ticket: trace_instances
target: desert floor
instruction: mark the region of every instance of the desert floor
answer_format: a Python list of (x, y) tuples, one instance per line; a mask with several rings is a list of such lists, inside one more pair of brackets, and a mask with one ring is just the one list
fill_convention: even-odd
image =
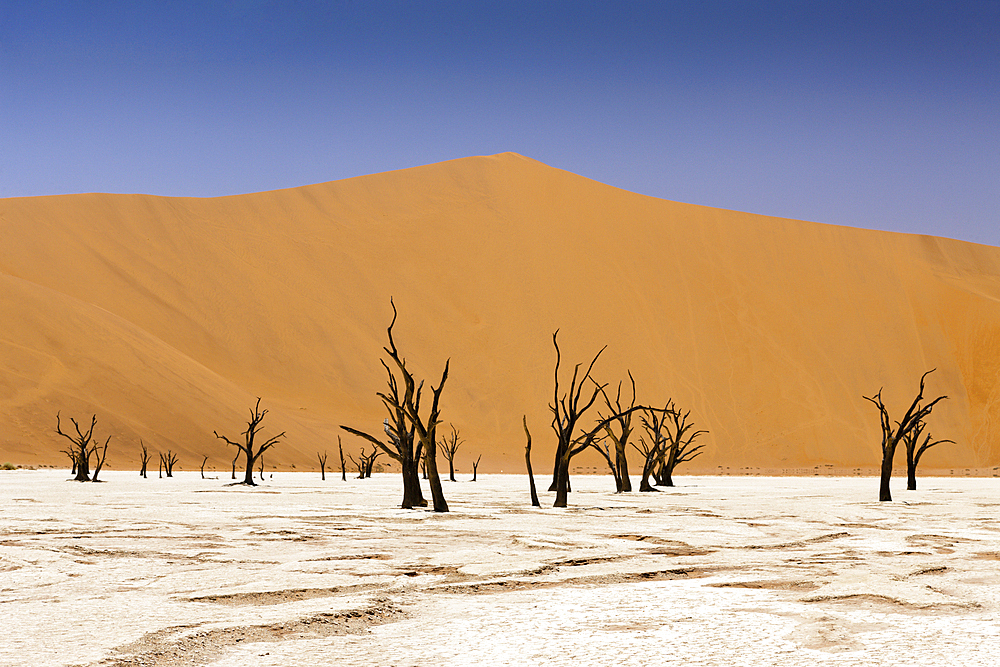
[(4, 618), (0, 665), (68, 665), (536, 665), (995, 665), (1000, 651), (1000, 480), (927, 477), (913, 493), (895, 479), (893, 503), (877, 503), (877, 480), (870, 478), (678, 477), (678, 487), (653, 494), (614, 495), (611, 477), (575, 477), (570, 509), (530, 508), (524, 476), (492, 475), (444, 485), (452, 513), (398, 510), (399, 477), (387, 475), (364, 480), (305, 473), (277, 473), (258, 488), (228, 487), (229, 478), (202, 480), (197, 472), (180, 472), (172, 479), (141, 479), (133, 472), (104, 471), (102, 484), (70, 483), (66, 471), (0, 471), (0, 617)]

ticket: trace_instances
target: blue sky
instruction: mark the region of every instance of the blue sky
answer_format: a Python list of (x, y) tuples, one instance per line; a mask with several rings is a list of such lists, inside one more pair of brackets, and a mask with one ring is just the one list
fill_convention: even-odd
[(512, 151), (618, 187), (666, 199), (821, 222), (931, 234), (1000, 246), (1000, 2), (816, 2), (627, 2), (547, 1), (241, 2), (68, 2), (0, 0), (0, 197), (103, 191), (196, 196), (214, 196), (297, 186), (468, 156)]

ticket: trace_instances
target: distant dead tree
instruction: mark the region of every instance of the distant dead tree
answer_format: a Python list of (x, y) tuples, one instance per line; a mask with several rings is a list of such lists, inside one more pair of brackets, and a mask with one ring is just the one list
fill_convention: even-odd
[(325, 481), (325, 467), (327, 459), (327, 452), (325, 451), (321, 454), (317, 451), (317, 455), (321, 470), (321, 481)]
[(472, 464), (473, 468), (473, 477), (471, 481), (477, 481), (477, 471), (480, 460), (482, 455), (480, 454), (477, 458)]
[(356, 468), (358, 473), (357, 479), (365, 479), (364, 449), (362, 448), (361, 454), (358, 455), (361, 460), (355, 460), (352, 455), (348, 455), (348, 458), (351, 462)]
[[(621, 398), (622, 383), (619, 382), (616, 398), (614, 404), (603, 387), (601, 391), (609, 412), (618, 415), (605, 425), (605, 432), (614, 450), (612, 461), (609, 451), (605, 452), (616, 484), (617, 493), (632, 491), (626, 455), (626, 450), (632, 430), (632, 413), (622, 405)], [(628, 374), (631, 382), (632, 392), (632, 398), (629, 407), (634, 409), (636, 398), (635, 382), (630, 370)]]
[(68, 449), (60, 450), (60, 452), (66, 455), (71, 461), (71, 475), (76, 476), (77, 474), (77, 459), (75, 450), (67, 448)]
[(882, 389), (872, 397), (862, 397), (872, 403), (879, 409), (882, 434), (882, 456), (879, 501), (892, 501), (889, 484), (896, 447), (930, 414), (933, 408), (939, 401), (947, 398), (947, 396), (940, 396), (928, 403), (922, 405), (926, 376), (937, 369), (932, 369), (921, 375), (919, 391), (901, 421), (895, 422), (895, 428), (881, 397)]
[(209, 457), (206, 455), (204, 455), (203, 460), (200, 467), (201, 479), (205, 479), (204, 469), (206, 464)]
[(338, 443), (339, 451), (341, 466), (342, 477), (342, 481), (346, 481), (346, 464), (342, 444), (341, 438), (338, 434)]
[(700, 436), (709, 433), (705, 430), (692, 431), (694, 425), (689, 421), (690, 411), (682, 412), (673, 402), (669, 400), (661, 423), (665, 433), (665, 443), (658, 453), (657, 464), (654, 469), (654, 475), (658, 486), (674, 487), (672, 476), (675, 469), (681, 464), (692, 460), (702, 453), (705, 444), (694, 445), (694, 441)]
[(383, 453), (378, 448), (374, 448), (372, 453), (366, 456), (364, 460), (365, 477), (370, 478), (373, 472), (376, 459)]
[(454, 458), (457, 451), (463, 442), (459, 436), (458, 430), (451, 424), (451, 433), (444, 438), (440, 444), (442, 454), (448, 462), (449, 466), (449, 480), (453, 482), (456, 481), (455, 477)]
[(363, 445), (358, 459), (356, 462), (353, 457), (348, 457), (358, 470), (358, 479), (363, 479), (370, 478), (373, 472), (376, 459), (384, 453), (375, 446), (371, 453), (366, 454)]
[(244, 479), (241, 484), (255, 486), (253, 479), (253, 473), (254, 465), (264, 452), (276, 445), (285, 435), (285, 431), (259, 444), (255, 443), (256, 436), (262, 428), (261, 424), (268, 411), (258, 408), (262, 398), (258, 397), (255, 407), (250, 410), (250, 416), (247, 429), (243, 433), (244, 443), (235, 442), (213, 431), (217, 438), (221, 439), (238, 449), (237, 458), (241, 452), (245, 456), (246, 468)]
[(342, 429), (366, 439), (401, 465), (404, 487), (402, 508), (411, 508), (426, 505), (420, 490), (419, 469), (422, 453), (425, 458), (434, 512), (448, 512), (448, 506), (444, 496), (437, 468), (436, 449), (436, 429), (440, 422), (440, 396), (448, 376), (450, 361), (446, 361), (440, 382), (436, 388), (432, 386), (432, 404), (426, 419), (420, 415), (420, 403), (423, 381), (418, 384), (399, 354), (394, 341), (392, 332), (397, 316), (397, 310), (391, 299), (393, 317), (387, 331), (389, 344), (383, 349), (392, 361), (399, 378), (384, 360), (380, 360), (387, 373), (388, 391), (378, 394), (389, 412), (391, 424), (386, 420), (385, 429), (390, 441), (388, 444), (370, 434), (342, 425)]
[[(72, 443), (68, 449), (62, 451), (73, 460), (74, 468), (74, 481), (97, 481), (97, 475), (105, 462), (110, 435), (100, 450), (98, 444), (92, 441), (94, 429), (96, 425), (96, 414), (92, 416), (92, 422), (88, 430), (84, 432), (76, 420), (69, 418), (76, 431), (76, 436), (65, 433), (61, 430), (60, 412), (57, 412), (57, 425), (56, 432)], [(90, 473), (90, 459), (92, 455), (96, 458), (95, 472), (92, 479)]]
[[(553, 414), (552, 427), (557, 437), (557, 445), (555, 457), (553, 481), (549, 490), (555, 490), (556, 496), (554, 507), (566, 507), (570, 490), (569, 470), (570, 462), (574, 456), (591, 447), (600, 450), (596, 443), (599, 435), (609, 423), (642, 408), (634, 405), (623, 412), (614, 412), (606, 418), (600, 419), (593, 429), (576, 434), (580, 419), (593, 405), (605, 386), (593, 380), (591, 376), (593, 367), (606, 346), (597, 353), (583, 376), (579, 377), (580, 363), (575, 366), (569, 391), (561, 396), (559, 392), (559, 370), (561, 355), (557, 340), (558, 329), (553, 335), (553, 342), (556, 352), (554, 399), (549, 407)], [(581, 404), (583, 388), (589, 379), (595, 387), (589, 399)]]
[(907, 460), (907, 490), (917, 490), (916, 469), (923, 454), (929, 449), (937, 445), (947, 443), (955, 444), (953, 440), (938, 440), (932, 442), (930, 432), (925, 435), (922, 444), (920, 440), (926, 427), (926, 422), (920, 421), (909, 433), (904, 436), (904, 444)]
[(231, 463), (231, 479), (236, 480), (236, 465), (240, 455), (242, 451), (237, 451)]
[(261, 452), (261, 454), (258, 458), (259, 466), (259, 476), (261, 481), (263, 482), (265, 478), (265, 472), (264, 459)]
[(537, 495), (535, 482), (534, 480), (530, 456), (532, 440), (526, 421), (526, 414), (523, 418), (523, 425), (526, 436), (525, 457), (527, 471), (529, 479), (530, 491), (532, 506), (536, 507), (540, 507), (540, 503)]
[(147, 471), (148, 463), (150, 459), (150, 455), (146, 447), (140, 438), (141, 452), (141, 467), (140, 474), (143, 478), (147, 478)]
[(168, 478), (172, 477), (173, 468), (178, 459), (178, 455), (168, 449), (167, 454), (159, 453), (162, 470)]

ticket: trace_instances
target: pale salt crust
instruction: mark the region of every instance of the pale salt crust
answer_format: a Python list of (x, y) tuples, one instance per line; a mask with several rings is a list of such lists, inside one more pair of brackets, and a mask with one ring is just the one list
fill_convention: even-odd
[(140, 479), (136, 473), (102, 471), (103, 484), (72, 483), (63, 471), (0, 472), (0, 617), (4, 618), (1, 665), (370, 665), (648, 665), (995, 665), (1000, 655), (1000, 538), (998, 479), (922, 479), (916, 493), (894, 484), (895, 503), (877, 503), (877, 480), (869, 478), (678, 477), (678, 487), (658, 493), (613, 494), (610, 477), (574, 477), (569, 509), (551, 509), (552, 494), (542, 493), (543, 509), (529, 507), (525, 476), (482, 475), (477, 482), (444, 483), (452, 513), (399, 510), (400, 484), (397, 476), (321, 481), (316, 473), (277, 473), (259, 488), (227, 487), (228, 479), (202, 480), (197, 473), (181, 472), (171, 479)]

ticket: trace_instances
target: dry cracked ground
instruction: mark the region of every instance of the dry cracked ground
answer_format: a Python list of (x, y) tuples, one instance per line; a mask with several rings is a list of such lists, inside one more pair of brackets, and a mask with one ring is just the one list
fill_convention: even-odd
[(399, 510), (400, 482), (394, 475), (361, 480), (306, 473), (276, 473), (260, 487), (248, 488), (183, 472), (170, 479), (140, 479), (136, 473), (106, 472), (100, 484), (68, 482), (64, 471), (0, 472), (0, 615), (6, 635), (0, 641), (0, 664), (13, 666), (250, 665), (648, 665), (995, 665), (1000, 643), (1000, 479), (923, 479), (916, 493), (894, 486), (895, 503), (877, 503), (877, 480), (866, 478), (679, 477), (677, 487), (657, 493), (614, 494), (610, 477), (575, 477), (570, 509), (531, 508), (523, 475), (480, 476), (477, 482), (444, 483), (452, 513)]

